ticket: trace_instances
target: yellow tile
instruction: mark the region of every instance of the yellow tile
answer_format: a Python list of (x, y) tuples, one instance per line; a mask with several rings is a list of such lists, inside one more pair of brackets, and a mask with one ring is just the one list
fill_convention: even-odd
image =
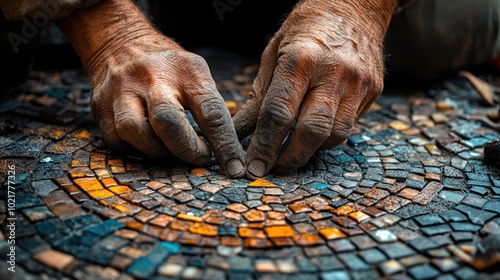
[(370, 219), (370, 216), (360, 211), (357, 211), (349, 213), (349, 217), (350, 217), (355, 220), (359, 223), (361, 223)]
[(259, 178), (253, 182), (247, 185), (250, 187), (274, 187), (278, 186), (268, 180), (261, 178)]
[(126, 171), (125, 167), (119, 166), (111, 166), (111, 172), (114, 174), (119, 174), (126, 173)]
[(396, 130), (401, 131), (405, 130), (409, 128), (410, 128), (409, 124), (406, 124), (408, 123), (401, 121), (397, 120), (395, 121), (391, 121), (388, 126)]
[(95, 169), (102, 169), (106, 167), (105, 161), (104, 160), (101, 160), (97, 161), (91, 161), (90, 164), (90, 169), (94, 170)]
[(102, 179), (111, 177), (111, 175), (107, 169), (97, 169), (93, 170), (96, 175), (99, 179)]
[(183, 213), (179, 213), (176, 217), (179, 219), (190, 221), (199, 222), (203, 221), (202, 220), (202, 218), (197, 216), (185, 214)]

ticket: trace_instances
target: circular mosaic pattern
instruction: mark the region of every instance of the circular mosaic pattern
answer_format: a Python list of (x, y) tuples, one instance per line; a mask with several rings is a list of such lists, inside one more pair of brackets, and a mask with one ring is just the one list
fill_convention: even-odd
[[(113, 154), (103, 145), (99, 133), (85, 116), (88, 112), (85, 106), (63, 111), (55, 124), (41, 117), (48, 108), (55, 109), (60, 104), (56, 95), (68, 98), (76, 82), (58, 84), (51, 75), (33, 78), (30, 94), (26, 94), (12, 107), (2, 111), (3, 134), (1, 138), (0, 159), (4, 173), (10, 165), (16, 165), (16, 200), (18, 267), (24, 278), (45, 274), (50, 278), (58, 277), (109, 279), (132, 277), (143, 279), (177, 277), (188, 279), (271, 279), (284, 277), (299, 279), (376, 279), (384, 277), (421, 279), (441, 277), (467, 279), (482, 273), (483, 262), (473, 258), (467, 262), (464, 246), (472, 246), (500, 228), (500, 174), (496, 168), (486, 166), (482, 160), (482, 146), (499, 135), (485, 115), (496, 108), (483, 107), (470, 86), (461, 80), (452, 81), (456, 92), (450, 92), (449, 86), (430, 90), (428, 94), (411, 96), (385, 94), (354, 129), (347, 143), (330, 150), (320, 152), (297, 174), (286, 176), (270, 175), (255, 181), (229, 179), (219, 173), (214, 160), (208, 168), (194, 168), (175, 161), (155, 161), (139, 156)], [(3, 221), (7, 222), (7, 205), (3, 201), (0, 208)], [(6, 229), (1, 237), (2, 251), (8, 250)], [(80, 85), (80, 99), (88, 98), (88, 87)], [(238, 93), (248, 89), (248, 78), (236, 88)], [(231, 82), (218, 83), (224, 95)], [(233, 110), (239, 103), (227, 102)], [(7, 269), (4, 261), (0, 268)]]

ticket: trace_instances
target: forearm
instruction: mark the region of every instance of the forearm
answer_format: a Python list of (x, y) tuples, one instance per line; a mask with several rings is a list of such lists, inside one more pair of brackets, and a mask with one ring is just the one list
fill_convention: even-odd
[(303, 0), (292, 13), (298, 13), (302, 15), (302, 19), (310, 21), (318, 18), (320, 24), (337, 24), (339, 29), (346, 25), (350, 27), (356, 26), (357, 32), (367, 31), (381, 38), (385, 35), (395, 9), (398, 4), (398, 0), (364, 0), (360, 1), (344, 0), (333, 0), (329, 1), (317, 0)]
[[(107, 0), (86, 9), (78, 11), (68, 17), (55, 21), (71, 43), (79, 55), (85, 68), (89, 69), (93, 68), (96, 63), (106, 58), (103, 56), (116, 58), (130, 40), (138, 41), (152, 41), (151, 36), (161, 38), (159, 34), (142, 13), (131, 0)], [(163, 46), (170, 41), (166, 40), (162, 42)]]

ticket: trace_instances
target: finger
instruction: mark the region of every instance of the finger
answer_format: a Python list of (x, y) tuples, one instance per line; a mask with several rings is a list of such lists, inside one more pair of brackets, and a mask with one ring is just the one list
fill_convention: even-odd
[(330, 135), (334, 126), (334, 116), (340, 100), (339, 95), (333, 95), (335, 88), (334, 84), (317, 87), (308, 92), (301, 106), (296, 125), (284, 144), (276, 164), (276, 172), (282, 174), (287, 174), (295, 172), (299, 167), (303, 166)]
[(239, 139), (242, 139), (254, 132), (256, 127), (259, 114), (264, 94), (268, 91), (273, 75), (274, 70), (276, 66), (277, 60), (279, 35), (271, 40), (263, 52), (261, 59), (261, 63), (255, 80), (252, 85), (254, 96), (237, 112), (233, 118), (234, 125)]
[[(103, 134), (104, 140), (107, 146), (114, 150), (123, 152), (129, 150), (130, 150), (131, 146), (119, 136), (116, 130), (113, 111), (111, 102), (107, 102), (101, 96), (109, 96), (106, 94), (101, 94), (101, 91), (94, 88), (91, 101), (91, 112), (93, 116), (94, 120), (99, 126), (100, 130)], [(99, 86), (95, 87), (99, 89)]]
[(151, 126), (156, 134), (171, 152), (177, 157), (185, 162), (200, 166), (205, 164), (209, 161), (211, 153), (207, 143), (198, 136), (188, 121), (183, 107), (176, 98), (179, 94), (176, 90), (166, 87), (150, 89), (146, 97), (146, 101), (148, 110), (148, 114)]
[(245, 174), (244, 164), (245, 162), (245, 153), (239, 141), (229, 112), (222, 97), (216, 89), (216, 85), (211, 76), (208, 66), (204, 60), (200, 57), (191, 62), (191, 79), (185, 81), (183, 87), (188, 105), (194, 118), (199, 126), (213, 151), (219, 165), (224, 173), (230, 177), (235, 178), (242, 178)]
[(116, 131), (120, 138), (124, 140), (148, 156), (154, 158), (164, 158), (170, 156), (171, 154), (161, 140), (156, 134), (149, 124), (149, 120), (142, 101), (140, 97), (134, 93), (130, 93), (126, 92), (119, 95), (113, 103), (113, 107)]
[(274, 72), (273, 78), (263, 102), (259, 115), (256, 129), (250, 145), (248, 149), (248, 157), (247, 176), (253, 179), (264, 176), (273, 166), (277, 158), (284, 140), (286, 136), (293, 124), (303, 98), (309, 84), (309, 75), (313, 60), (307, 52), (296, 52), (292, 55), (286, 55), (281, 56)]
[(330, 149), (344, 142), (349, 136), (352, 128), (358, 116), (360, 105), (362, 103), (367, 91), (365, 84), (359, 80), (351, 80), (351, 81), (343, 84), (337, 88), (338, 93), (344, 95), (335, 113), (334, 124), (331, 134), (320, 147), (320, 149)]

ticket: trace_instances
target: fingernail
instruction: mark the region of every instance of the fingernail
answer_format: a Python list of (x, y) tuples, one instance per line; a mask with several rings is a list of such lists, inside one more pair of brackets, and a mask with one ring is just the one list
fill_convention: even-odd
[(232, 178), (238, 177), (242, 175), (244, 168), (243, 164), (242, 163), (239, 159), (231, 159), (226, 165), (226, 170), (229, 176)]
[(206, 164), (208, 160), (208, 157), (204, 156), (201, 156), (192, 161), (192, 164), (198, 166), (202, 166)]
[(247, 170), (250, 174), (251, 175), (255, 177), (263, 177), (266, 170), (266, 165), (263, 161), (259, 160), (252, 160), (249, 165), (248, 164)]

